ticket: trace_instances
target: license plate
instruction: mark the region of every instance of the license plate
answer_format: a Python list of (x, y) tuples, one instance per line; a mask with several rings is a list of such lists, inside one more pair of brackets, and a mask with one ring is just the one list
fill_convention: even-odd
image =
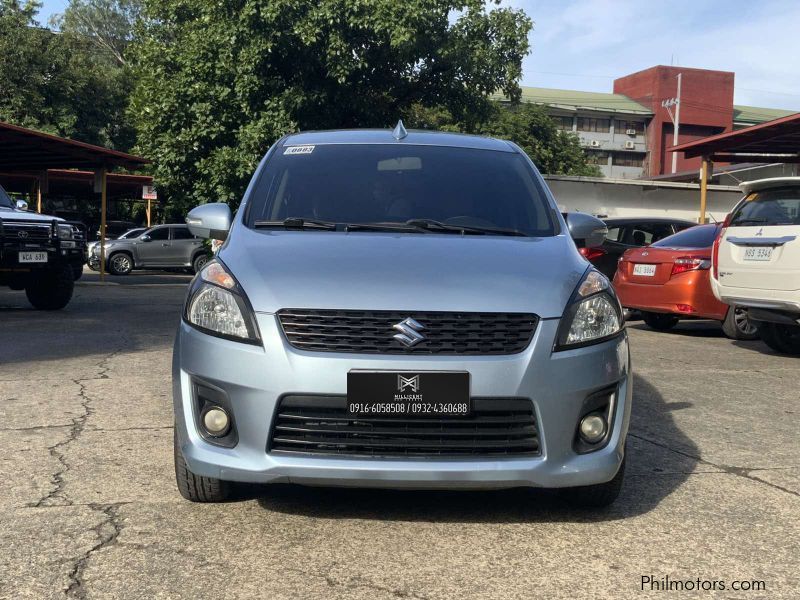
[(633, 274), (639, 276), (654, 276), (656, 272), (657, 265), (651, 264), (634, 264)]
[(753, 261), (769, 261), (774, 247), (746, 247), (744, 255), (744, 260)]
[(47, 263), (47, 252), (19, 252), (18, 259), (18, 263)]
[(363, 371), (350, 371), (347, 380), (347, 405), (349, 414), (365, 416), (370, 415), (376, 416), (383, 415), (399, 417), (466, 416), (471, 413), (470, 390), (470, 376), (468, 372), (418, 371), (413, 372)]

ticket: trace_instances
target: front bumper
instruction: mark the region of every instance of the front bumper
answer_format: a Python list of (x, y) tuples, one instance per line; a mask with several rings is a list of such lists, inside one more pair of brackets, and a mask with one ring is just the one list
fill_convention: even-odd
[[(297, 351), (287, 343), (273, 314), (256, 315), (264, 346), (254, 346), (212, 337), (180, 323), (173, 355), (173, 392), (178, 442), (190, 470), (198, 475), (243, 482), (405, 488), (454, 488), (567, 487), (603, 483), (613, 478), (622, 462), (631, 406), (631, 378), (627, 334), (594, 346), (555, 353), (551, 352), (560, 320), (541, 320), (530, 346), (522, 353), (506, 356), (416, 356), (340, 354)], [(533, 401), (539, 426), (541, 454), (535, 457), (510, 458), (383, 458), (294, 456), (267, 453), (267, 444), (278, 399), (285, 394), (346, 394), (347, 372), (352, 369), (385, 370), (468, 370), (471, 375), (471, 395), (483, 397), (527, 397)], [(192, 379), (212, 384), (228, 393), (238, 435), (238, 445), (225, 449), (205, 441), (196, 428), (192, 394)], [(616, 405), (607, 446), (587, 454), (576, 454), (572, 444), (584, 399), (597, 390), (617, 385)]]

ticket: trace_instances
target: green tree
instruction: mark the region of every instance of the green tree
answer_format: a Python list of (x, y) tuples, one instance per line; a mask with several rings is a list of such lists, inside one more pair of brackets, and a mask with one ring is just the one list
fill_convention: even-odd
[(92, 143), (128, 150), (133, 140), (133, 130), (125, 123), (125, 110), (131, 85), (130, 73), (118, 67), (113, 58), (107, 53), (98, 52), (84, 36), (68, 31), (58, 34), (40, 27), (35, 17), (40, 7), (38, 2), (21, 3), (13, 0), (0, 0), (0, 120)]
[(138, 150), (154, 160), (155, 177), (168, 197), (183, 204), (222, 200), (237, 204), (258, 161), (272, 142), (286, 132), (298, 129), (389, 126), (416, 106), (440, 106), (466, 127), (476, 128), (492, 110), (487, 96), (499, 90), (512, 99), (518, 98), (522, 59), (527, 52), (531, 22), (521, 11), (497, 7), (489, 11), (482, 0), (145, 0), (144, 16), (128, 56), (136, 70), (137, 82), (130, 109), (138, 131)]

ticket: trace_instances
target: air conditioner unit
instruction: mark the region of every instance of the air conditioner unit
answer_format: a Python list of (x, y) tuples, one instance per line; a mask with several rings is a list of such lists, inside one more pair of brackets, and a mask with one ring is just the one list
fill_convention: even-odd
[(601, 143), (599, 140), (591, 140), (590, 145), (592, 147), (600, 147)]
[(624, 144), (624, 148), (627, 149), (635, 149), (635, 142), (633, 141), (626, 141)]
[(627, 135), (636, 135), (636, 130), (634, 129), (627, 129), (626, 132)]

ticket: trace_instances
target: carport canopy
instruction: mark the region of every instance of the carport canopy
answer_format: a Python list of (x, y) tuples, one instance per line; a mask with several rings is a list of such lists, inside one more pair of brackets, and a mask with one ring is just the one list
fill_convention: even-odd
[(800, 112), (757, 125), (674, 146), (667, 150), (674, 152), (683, 152), (685, 158), (702, 157), (701, 173), (700, 223), (705, 223), (706, 202), (708, 181), (714, 161), (729, 163), (800, 163)]
[(708, 137), (669, 148), (671, 152), (683, 152), (685, 158), (701, 157), (705, 160), (716, 162), (739, 163), (743, 162), (756, 163), (793, 163), (800, 162), (800, 112), (757, 125), (734, 131)]
[(39, 173), (39, 198), (38, 207), (41, 212), (41, 179), (47, 177), (47, 171), (53, 169), (84, 169), (94, 171), (101, 196), (101, 211), (100, 268), (101, 280), (105, 275), (105, 246), (107, 199), (107, 172), (118, 167), (135, 170), (150, 162), (144, 158), (86, 143), (77, 141), (14, 125), (0, 121), (0, 171), (15, 173), (26, 172)]
[(150, 162), (147, 159), (137, 156), (17, 126), (0, 121), (0, 171), (42, 171), (50, 169), (73, 169), (109, 170), (119, 167), (135, 170)]

